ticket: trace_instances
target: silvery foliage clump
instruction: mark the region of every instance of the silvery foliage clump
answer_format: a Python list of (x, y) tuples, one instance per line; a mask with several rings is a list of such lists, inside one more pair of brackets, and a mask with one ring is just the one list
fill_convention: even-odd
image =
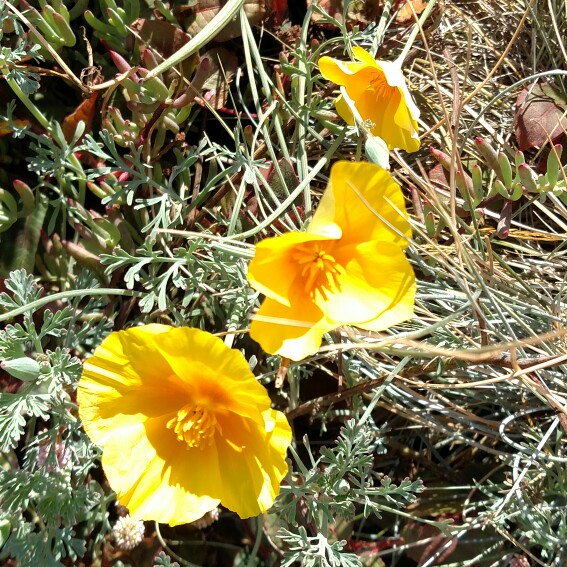
[[(287, 546), (282, 566), (289, 567), (298, 562), (309, 567), (354, 567), (362, 565), (358, 556), (345, 550), (346, 541), (337, 541), (332, 528), (337, 518), (354, 519), (355, 513), (362, 513), (364, 518), (374, 514), (380, 519), (382, 512), (395, 513), (415, 501), (423, 489), (423, 483), (419, 480), (404, 479), (396, 486), (388, 476), (376, 474), (373, 470), (375, 449), (379, 446), (372, 427), (355, 419), (349, 419), (341, 430), (334, 447), (322, 447), (316, 460), (313, 454), (307, 436), (302, 440), (308, 455), (309, 465), (305, 464), (292, 448), (297, 472), (290, 472), (272, 511), (285, 526), (277, 533)], [(437, 527), (445, 529), (440, 522)]]
[[(0, 314), (15, 314), (0, 332), (0, 356), (2, 371), (2, 393), (0, 397), (0, 444), (2, 463), (0, 478), (0, 559), (12, 558), (24, 565), (59, 566), (64, 559), (74, 562), (90, 553), (95, 554), (110, 527), (107, 518), (108, 497), (99, 483), (88, 475), (100, 455), (81, 429), (74, 400), (74, 392), (81, 373), (81, 364), (75, 353), (86, 344), (99, 341), (109, 330), (109, 322), (102, 317), (97, 324), (81, 321), (100, 311), (100, 302), (92, 299), (86, 301), (72, 300), (63, 308), (53, 308), (32, 276), (19, 269), (11, 273), (4, 283), (6, 291), (0, 294)], [(88, 278), (78, 278), (77, 285), (94, 286)]]

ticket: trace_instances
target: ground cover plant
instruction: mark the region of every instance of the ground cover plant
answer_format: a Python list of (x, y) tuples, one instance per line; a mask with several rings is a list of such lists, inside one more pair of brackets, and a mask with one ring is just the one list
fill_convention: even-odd
[(312, 2), (109, 0), (0, 1), (0, 562), (10, 566), (306, 565), (311, 566), (561, 566), (567, 563), (565, 284), (567, 217), (566, 120), (567, 6), (564, 0)]

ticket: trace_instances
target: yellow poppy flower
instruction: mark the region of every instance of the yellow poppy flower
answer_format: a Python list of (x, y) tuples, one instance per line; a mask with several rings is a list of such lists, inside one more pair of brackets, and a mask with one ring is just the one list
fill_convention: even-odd
[(251, 286), (267, 296), (251, 324), (250, 333), (266, 352), (299, 361), (318, 350), (323, 334), (342, 325), (349, 324), (371, 331), (380, 331), (412, 317), (415, 289), (415, 276), (403, 250), (407, 246), (411, 231), (400, 187), (386, 170), (369, 163), (338, 162), (332, 168), (328, 186), (306, 232), (291, 232), (259, 242), (248, 270), (248, 280)]
[(362, 121), (372, 122), (371, 134), (384, 140), (390, 149), (400, 148), (410, 152), (418, 151), (420, 144), (417, 121), (420, 113), (410, 94), (398, 62), (377, 61), (370, 54), (360, 47), (353, 47), (353, 53), (358, 62), (345, 62), (324, 56), (318, 62), (321, 73), (324, 77), (340, 86), (341, 94), (335, 103), (338, 114), (350, 125), (355, 125), (354, 115), (346, 99), (350, 99)]
[(285, 415), (270, 408), (270, 400), (264, 388), (258, 383), (241, 353), (228, 347), (218, 338), (198, 329), (150, 324), (110, 334), (85, 363), (77, 394), (80, 416), (88, 436), (102, 448), (102, 464), (109, 483), (121, 504), (128, 507), (132, 517), (176, 525), (197, 520), (220, 503), (244, 518), (260, 514), (271, 507), (287, 468), (285, 457), (292, 436)]

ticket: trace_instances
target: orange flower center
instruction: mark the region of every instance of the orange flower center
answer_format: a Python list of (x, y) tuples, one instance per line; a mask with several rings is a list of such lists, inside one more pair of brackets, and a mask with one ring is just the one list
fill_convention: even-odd
[(382, 97), (389, 97), (392, 90), (392, 88), (388, 83), (385, 76), (383, 72), (376, 72), (372, 78), (370, 82), (370, 87), (374, 92), (377, 98)]
[(325, 300), (329, 294), (340, 290), (340, 276), (345, 273), (343, 266), (339, 264), (331, 253), (334, 242), (322, 241), (313, 241), (311, 242), (306, 242), (295, 247), (292, 257), (302, 268), (301, 275), (304, 280), (304, 288), (306, 292), (312, 296), (319, 292)]
[(191, 448), (198, 448), (202, 449), (211, 444), (216, 430), (221, 429), (214, 415), (199, 404), (187, 404), (178, 411), (176, 416), (168, 421), (167, 426), (168, 429), (174, 429), (179, 441), (183, 441)]

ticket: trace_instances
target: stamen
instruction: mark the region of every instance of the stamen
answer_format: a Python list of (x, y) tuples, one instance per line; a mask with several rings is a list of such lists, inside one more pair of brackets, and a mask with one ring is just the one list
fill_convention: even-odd
[(316, 241), (314, 242), (308, 242), (297, 246), (292, 257), (298, 264), (302, 266), (301, 275), (305, 280), (304, 287), (305, 291), (313, 297), (318, 292), (325, 300), (330, 292), (340, 291), (340, 276), (345, 273), (344, 268), (335, 259), (331, 253), (334, 243), (326, 241)]
[(380, 73), (377, 72), (371, 80), (371, 85), (372, 89), (377, 97), (384, 97), (389, 95), (393, 87), (390, 86), (387, 81), (384, 74), (380, 72)]
[(179, 441), (184, 441), (188, 447), (202, 449), (211, 444), (215, 433), (220, 427), (214, 415), (198, 404), (187, 404), (178, 411), (176, 416), (168, 421), (167, 428), (174, 430)]

